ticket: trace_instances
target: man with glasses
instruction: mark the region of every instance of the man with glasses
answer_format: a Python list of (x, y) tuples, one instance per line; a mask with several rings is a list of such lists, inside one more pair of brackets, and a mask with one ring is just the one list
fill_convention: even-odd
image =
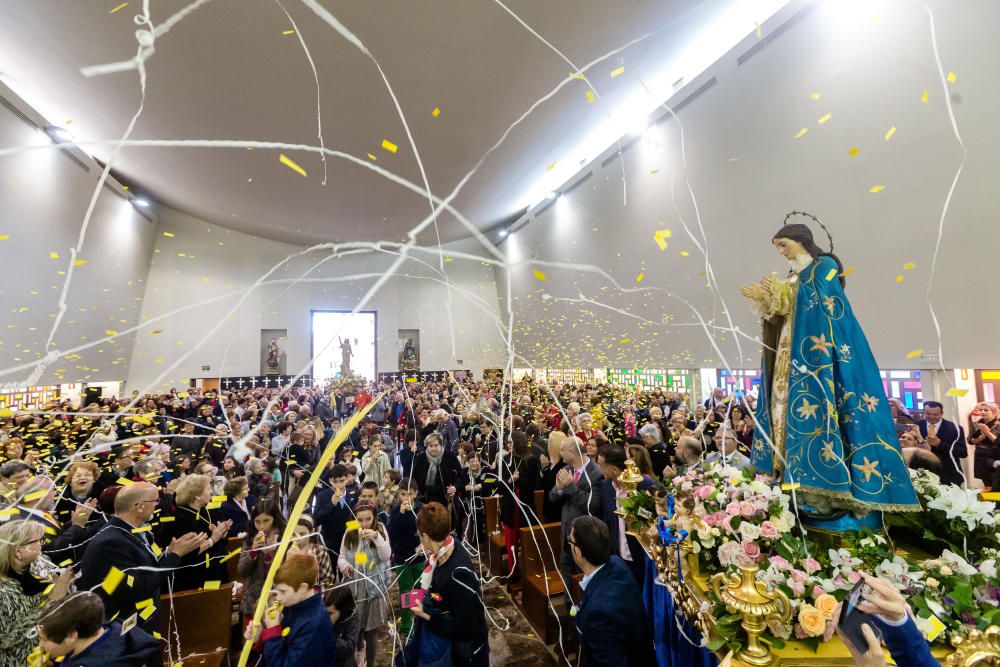
[(180, 567), (182, 557), (198, 548), (205, 536), (192, 532), (172, 540), (164, 552), (154, 543), (148, 522), (153, 515), (160, 500), (157, 487), (144, 481), (123, 487), (117, 494), (114, 507), (115, 515), (108, 523), (88, 544), (81, 565), (80, 590), (92, 590), (103, 598), (108, 617), (118, 616), (123, 621), (136, 613), (138, 605), (150, 599), (155, 607), (152, 612), (144, 613), (145, 605), (137, 617), (139, 627), (152, 634), (160, 628), (158, 606), (160, 598), (162, 576), (172, 568)]

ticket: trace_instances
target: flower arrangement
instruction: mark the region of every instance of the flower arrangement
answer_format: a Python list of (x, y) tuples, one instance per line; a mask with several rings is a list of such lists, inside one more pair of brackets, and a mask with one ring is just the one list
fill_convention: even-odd
[(918, 513), (906, 513), (885, 515), (887, 524), (907, 530), (939, 547), (978, 556), (983, 550), (1000, 548), (1000, 538), (997, 531), (996, 503), (980, 501), (976, 490), (941, 483), (937, 475), (927, 470), (910, 470), (911, 480), (925, 511)]
[[(772, 589), (780, 589), (787, 595), (793, 609), (788, 623), (770, 626), (761, 639), (777, 648), (792, 637), (816, 648), (837, 605), (860, 579), (863, 571), (892, 582), (909, 600), (918, 624), (931, 641), (946, 642), (948, 634), (1000, 623), (1000, 546), (997, 541), (993, 503), (979, 502), (974, 492), (941, 485), (936, 476), (924, 471), (916, 472), (913, 479), (926, 512), (916, 514), (914, 524), (934, 534), (927, 537), (946, 547), (939, 558), (925, 560), (896, 554), (888, 540), (881, 534), (866, 532), (846, 536), (839, 549), (823, 549), (806, 535), (793, 530), (796, 518), (790, 507), (791, 499), (774, 482), (750, 469), (738, 470), (711, 463), (669, 480), (667, 489), (677, 498), (692, 498), (695, 530), (689, 531), (693, 549), (698, 555), (702, 571), (731, 571), (741, 566), (759, 565), (757, 579)], [(724, 646), (737, 652), (746, 640), (739, 614), (729, 614), (721, 603), (716, 603), (711, 613), (717, 621), (707, 647), (714, 651)], [(980, 564), (969, 563), (969, 556)], [(894, 524), (901, 518), (893, 514)]]

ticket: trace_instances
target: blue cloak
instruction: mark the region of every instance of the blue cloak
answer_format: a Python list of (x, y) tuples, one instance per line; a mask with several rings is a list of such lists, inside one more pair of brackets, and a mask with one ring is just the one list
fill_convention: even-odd
[[(770, 321), (771, 326), (791, 327), (773, 344), (778, 353), (766, 351), (756, 413), (759, 426), (755, 431), (751, 459), (758, 471), (777, 476), (785, 483), (799, 483), (799, 496), (818, 508), (841, 508), (859, 512), (872, 510), (895, 511), (915, 511), (920, 509), (899, 444), (877, 364), (838, 279), (840, 269), (832, 257), (820, 256), (798, 274), (797, 283), (792, 285), (791, 311)], [(787, 394), (787, 403), (773, 410), (772, 399)], [(768, 438), (784, 456), (784, 462), (773, 453)], [(776, 414), (782, 422), (773, 424)]]

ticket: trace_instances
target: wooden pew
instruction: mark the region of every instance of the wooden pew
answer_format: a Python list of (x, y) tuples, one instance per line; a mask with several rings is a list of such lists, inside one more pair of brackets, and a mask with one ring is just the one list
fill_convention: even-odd
[(534, 509), (538, 522), (544, 521), (544, 498), (545, 492), (539, 489), (534, 491)]
[[(558, 568), (561, 552), (561, 524), (559, 522), (520, 528), (520, 542), (522, 582), (523, 586), (522, 609), (526, 618), (544, 643), (548, 644), (556, 631), (554, 626), (550, 627), (549, 598), (563, 594), (564, 586)], [(558, 622), (553, 616), (550, 620), (554, 623)]]
[[(175, 662), (178, 657), (192, 656), (183, 660), (183, 665), (222, 665), (227, 654), (231, 635), (232, 583), (226, 583), (216, 590), (199, 589), (175, 593), (171, 595), (161, 595), (160, 603), (161, 634), (166, 641), (163, 645), (162, 654), (164, 662), (168, 664), (167, 641), (173, 651)], [(180, 646), (179, 656), (177, 650), (178, 642)]]
[(499, 516), (500, 497), (495, 495), (484, 498), (487, 541), (487, 551), (488, 565), (490, 572), (493, 576), (505, 576), (508, 572), (506, 568), (506, 552), (502, 529)]
[[(238, 554), (228, 559), (225, 564), (227, 568), (227, 582), (232, 582), (237, 580), (237, 569), (240, 555)], [(235, 537), (230, 537), (227, 541), (226, 554), (228, 555), (241, 549), (244, 542), (243, 538)]]

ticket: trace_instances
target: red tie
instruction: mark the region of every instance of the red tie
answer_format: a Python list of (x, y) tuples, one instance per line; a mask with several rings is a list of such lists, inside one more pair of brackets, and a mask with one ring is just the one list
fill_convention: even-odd
[(581, 476), (581, 471), (577, 469), (574, 473), (574, 484), (578, 484), (579, 480)]

